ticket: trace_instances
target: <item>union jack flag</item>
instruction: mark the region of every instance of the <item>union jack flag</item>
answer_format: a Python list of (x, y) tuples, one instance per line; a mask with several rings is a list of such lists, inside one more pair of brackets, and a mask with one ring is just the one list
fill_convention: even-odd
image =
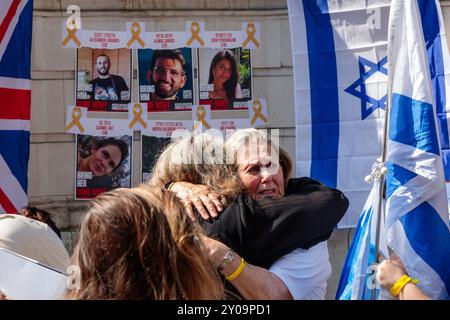
[(30, 69), (32, 29), (32, 20), (33, 0), (0, 0), (0, 7), (0, 213), (15, 213), (23, 206), (27, 204), (27, 177), (29, 154), (30, 122), (31, 88)]

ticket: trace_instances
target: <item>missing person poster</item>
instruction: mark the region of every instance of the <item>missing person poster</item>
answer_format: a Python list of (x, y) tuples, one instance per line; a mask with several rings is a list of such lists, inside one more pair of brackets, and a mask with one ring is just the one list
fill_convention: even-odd
[(76, 105), (82, 107), (87, 107), (89, 111), (117, 111), (128, 112), (128, 104), (131, 100), (132, 57), (130, 49), (103, 49), (81, 48), (77, 50), (76, 100)]
[(128, 188), (131, 187), (131, 158), (132, 136), (128, 135), (114, 137), (83, 135), (77, 135), (77, 158), (75, 196), (76, 199), (91, 199), (104, 192), (120, 187)]
[(183, 134), (187, 134), (192, 129), (193, 121), (187, 120), (150, 120), (148, 128), (141, 131), (141, 136), (142, 146), (141, 144), (142, 156), (141, 162), (142, 166), (142, 182), (147, 182), (151, 177), (154, 165), (159, 155), (168, 143), (170, 143), (172, 136), (178, 137)]
[(171, 142), (171, 137), (163, 137), (149, 136), (142, 134), (141, 140), (142, 142), (142, 182), (150, 181), (154, 165), (159, 155), (165, 147), (167, 145)]
[(247, 101), (252, 99), (252, 80), (251, 55), (249, 49), (236, 48), (232, 49), (198, 49), (199, 79), (199, 103), (202, 105), (210, 105), (212, 111), (217, 110), (247, 110)]
[(148, 112), (190, 110), (194, 100), (193, 93), (193, 77), (192, 54), (192, 49), (188, 48), (172, 49), (174, 50), (164, 49), (160, 50), (146, 49), (138, 49), (138, 58), (139, 102), (147, 104)]

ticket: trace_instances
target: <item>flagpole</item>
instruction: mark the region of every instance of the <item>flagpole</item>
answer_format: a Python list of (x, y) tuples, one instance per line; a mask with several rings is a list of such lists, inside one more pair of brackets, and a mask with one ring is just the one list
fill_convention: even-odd
[[(375, 263), (379, 263), (379, 252), (380, 232), (382, 209), (383, 203), (383, 199), (385, 187), (385, 176), (381, 173), (379, 176), (380, 182), (378, 203), (377, 222), (376, 232), (375, 249)], [(385, 119), (383, 140), (382, 163), (381, 161), (383, 167), (386, 161), (387, 155), (387, 134), (389, 115), (389, 92), (386, 100)], [(372, 300), (376, 300), (376, 285), (372, 290)]]
[[(389, 70), (392, 70), (391, 63), (389, 56), (390, 49), (389, 42), (390, 44), (389, 37), (392, 37), (392, 34), (388, 33), (388, 85), (386, 101), (385, 116), (384, 128), (383, 137), (383, 147), (382, 152), (381, 163), (383, 167), (379, 169), (380, 171), (384, 168), (383, 172), (379, 172), (380, 185), (379, 190), (378, 208), (377, 217), (376, 239), (375, 242), (375, 262), (379, 264), (379, 250), (381, 218), (382, 212), (383, 200), (385, 188), (385, 175), (387, 172), (385, 165), (387, 156), (387, 142), (388, 136), (389, 116), (390, 104), (392, 89), (391, 77), (389, 77)], [(372, 300), (376, 300), (376, 284), (372, 290)]]

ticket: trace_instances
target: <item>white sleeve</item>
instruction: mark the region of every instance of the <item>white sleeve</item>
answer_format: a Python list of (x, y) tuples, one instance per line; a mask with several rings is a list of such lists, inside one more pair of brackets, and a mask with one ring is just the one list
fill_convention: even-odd
[(327, 285), (327, 281), (331, 275), (331, 265), (329, 261), (327, 242), (325, 241), (310, 248), (309, 250), (299, 249), (294, 250), (279, 259), (270, 267), (269, 271), (273, 273), (284, 282), (295, 300), (321, 300), (325, 299)]

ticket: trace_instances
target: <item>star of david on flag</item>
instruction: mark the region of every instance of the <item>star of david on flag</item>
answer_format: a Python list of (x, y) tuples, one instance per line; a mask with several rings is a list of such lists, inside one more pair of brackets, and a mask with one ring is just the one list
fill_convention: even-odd
[[(361, 119), (364, 120), (370, 115), (378, 108), (385, 109), (387, 92), (385, 91), (386, 87), (382, 88), (384, 95), (378, 99), (369, 95), (366, 87), (370, 80), (370, 78), (378, 72), (385, 75), (387, 78), (387, 70), (384, 66), (387, 62), (387, 57), (383, 58), (380, 62), (374, 63), (362, 57), (358, 57), (359, 62), (359, 66), (360, 78), (351, 85), (344, 91), (346, 92), (360, 99), (361, 99)], [(366, 70), (366, 67), (370, 69)]]

